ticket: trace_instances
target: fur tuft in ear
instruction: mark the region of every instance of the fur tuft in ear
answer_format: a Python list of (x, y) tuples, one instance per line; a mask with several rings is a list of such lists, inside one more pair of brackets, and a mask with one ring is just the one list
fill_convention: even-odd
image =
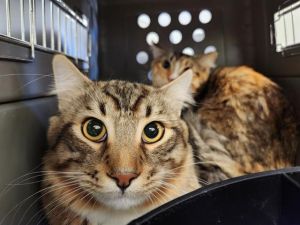
[(180, 113), (182, 109), (183, 108), (189, 105), (194, 104), (194, 101), (193, 96), (191, 91), (191, 87), (193, 76), (193, 71), (190, 69), (186, 71), (180, 76), (168, 84), (162, 87), (161, 86), (161, 90), (165, 92), (166, 96), (171, 99), (174, 103), (174, 107), (179, 107)]
[(152, 43), (154, 44), (150, 45), (150, 48), (154, 59), (158, 58), (165, 54), (166, 52), (165, 50), (160, 47), (159, 46), (159, 45)]
[(216, 61), (218, 57), (218, 53), (216, 52), (212, 52), (202, 55), (198, 56), (198, 62), (204, 67), (208, 68), (212, 68), (216, 67)]
[(59, 108), (61, 109), (66, 102), (81, 93), (81, 91), (85, 88), (87, 84), (91, 82), (87, 77), (82, 74), (68, 58), (62, 55), (55, 55), (52, 62), (55, 84), (55, 88), (54, 93), (57, 94), (59, 102)]

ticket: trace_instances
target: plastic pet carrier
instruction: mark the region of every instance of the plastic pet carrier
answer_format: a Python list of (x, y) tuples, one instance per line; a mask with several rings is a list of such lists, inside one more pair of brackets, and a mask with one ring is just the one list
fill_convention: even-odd
[[(42, 156), (47, 148), (46, 133), (49, 117), (57, 113), (57, 100), (50, 90), (53, 84), (52, 57), (57, 53), (66, 55), (85, 73), (93, 80), (119, 79), (146, 83), (150, 84), (152, 79), (150, 71), (152, 57), (149, 44), (154, 43), (191, 55), (205, 52), (218, 51), (219, 55), (217, 65), (225, 66), (247, 65), (264, 74), (279, 84), (293, 105), (300, 119), (300, 0), (172, 0), (0, 0), (0, 225), (36, 225), (46, 224), (41, 208), (38, 192), (40, 185), (38, 179), (20, 183), (15, 179), (40, 169)], [(284, 225), (293, 225), (300, 224), (300, 168), (296, 167), (284, 170), (267, 172), (240, 177), (207, 186), (174, 200), (131, 222), (130, 225), (146, 224), (199, 225), (230, 225), (267, 225), (271, 224)]]

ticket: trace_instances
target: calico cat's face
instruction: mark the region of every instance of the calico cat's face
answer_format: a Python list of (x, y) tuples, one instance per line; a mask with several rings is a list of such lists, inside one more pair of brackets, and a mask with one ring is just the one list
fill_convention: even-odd
[(192, 82), (191, 89), (193, 93), (197, 92), (207, 81), (210, 73), (211, 68), (215, 67), (215, 62), (217, 58), (217, 53), (215, 52), (210, 53), (202, 55), (190, 56), (180, 53), (172, 52), (164, 50), (155, 45), (151, 46), (153, 55), (152, 70), (152, 76), (153, 86), (160, 87), (170, 82), (175, 79), (188, 69), (192, 69), (193, 73), (193, 78)]
[[(166, 199), (170, 199), (192, 190), (198, 187), (197, 181), (193, 167), (192, 152), (188, 144), (188, 130), (186, 124), (180, 117), (181, 111), (185, 104), (192, 102), (192, 98), (188, 91), (192, 76), (189, 70), (183, 77), (162, 88), (157, 89), (150, 86), (122, 81), (98, 82), (93, 82), (85, 78), (64, 56), (57, 56), (54, 60), (54, 71), (60, 114), (51, 118), (48, 137), (50, 148), (44, 158), (45, 170), (50, 171), (59, 171), (59, 174), (48, 174), (44, 180), (45, 185), (52, 185), (56, 183), (68, 183), (71, 179), (73, 183), (64, 189), (63, 195), (76, 189), (82, 191), (82, 195), (90, 193), (89, 203), (78, 197), (73, 199), (88, 208), (89, 204), (100, 205), (115, 209), (127, 209), (154, 203), (160, 204)], [(178, 182), (185, 182), (180, 174), (188, 176), (190, 190), (176, 190), (171, 186), (176, 186)]]

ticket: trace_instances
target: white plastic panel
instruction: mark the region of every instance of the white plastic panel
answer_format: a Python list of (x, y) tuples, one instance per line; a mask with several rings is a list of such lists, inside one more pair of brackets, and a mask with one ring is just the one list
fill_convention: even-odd
[(297, 2), (291, 5), (280, 10), (274, 14), (274, 28), (275, 32), (276, 52), (280, 52), (284, 51), (285, 48), (290, 47), (289, 48), (294, 46), (300, 44), (300, 1), (297, 1)]

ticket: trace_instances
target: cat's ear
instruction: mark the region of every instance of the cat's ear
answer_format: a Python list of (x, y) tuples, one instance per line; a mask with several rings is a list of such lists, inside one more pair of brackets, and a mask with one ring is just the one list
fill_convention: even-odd
[(55, 55), (52, 62), (53, 70), (54, 74), (55, 88), (54, 93), (57, 94), (59, 103), (59, 108), (61, 109), (68, 100), (72, 99), (72, 97), (77, 95), (81, 93), (86, 86), (87, 84), (91, 82), (87, 77), (82, 74), (68, 58), (62, 55)]
[(165, 54), (167, 52), (162, 48), (157, 45), (157, 44), (154, 44), (150, 45), (150, 48), (154, 59), (158, 58)]
[(218, 57), (218, 53), (216, 52), (211, 52), (206, 54), (200, 55), (196, 58), (198, 58), (198, 63), (199, 61), (200, 65), (206, 68), (212, 68), (216, 67), (216, 61)]
[(182, 109), (188, 105), (194, 104), (193, 93), (192, 95), (191, 87), (193, 76), (193, 71), (190, 69), (184, 72), (184, 73), (174, 80), (166, 85), (160, 88), (168, 99), (169, 99), (173, 102), (172, 107), (177, 107), (180, 113)]

